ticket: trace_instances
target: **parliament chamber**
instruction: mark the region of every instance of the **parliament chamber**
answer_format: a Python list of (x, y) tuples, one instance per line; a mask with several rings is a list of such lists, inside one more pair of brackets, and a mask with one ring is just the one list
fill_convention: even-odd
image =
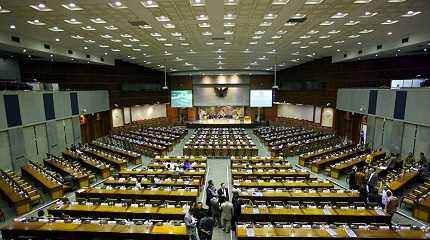
[(71, 239), (235, 240), (322, 239), (430, 239), (430, 27), (430, 0), (225, 0), (2, 0), (0, 4), (0, 240)]

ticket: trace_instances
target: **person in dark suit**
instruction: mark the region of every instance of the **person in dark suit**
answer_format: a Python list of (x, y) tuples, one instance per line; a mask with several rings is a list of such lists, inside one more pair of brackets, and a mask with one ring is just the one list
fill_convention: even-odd
[(374, 168), (371, 168), (370, 170), (369, 177), (367, 181), (367, 193), (373, 193), (376, 188), (378, 181), (378, 174), (376, 173)]
[(220, 187), (217, 192), (220, 199), (219, 200), (221, 205), (224, 201), (230, 201), (228, 190), (225, 184), (223, 183), (221, 183)]
[(199, 229), (201, 233), (200, 238), (202, 240), (211, 240), (212, 238), (213, 229), (214, 225), (214, 221), (211, 216), (206, 216), (202, 218), (199, 224)]
[(355, 165), (352, 170), (348, 176), (348, 181), (350, 190), (351, 189), (355, 189), (353, 190), (357, 189), (356, 178), (357, 168)]

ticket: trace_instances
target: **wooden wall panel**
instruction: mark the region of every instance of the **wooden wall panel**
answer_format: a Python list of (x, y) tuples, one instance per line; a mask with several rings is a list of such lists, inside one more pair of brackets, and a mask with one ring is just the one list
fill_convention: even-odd
[(166, 107), (166, 114), (168, 119), (170, 123), (176, 123), (178, 120), (178, 109), (176, 108), (172, 108), (170, 104), (167, 104)]

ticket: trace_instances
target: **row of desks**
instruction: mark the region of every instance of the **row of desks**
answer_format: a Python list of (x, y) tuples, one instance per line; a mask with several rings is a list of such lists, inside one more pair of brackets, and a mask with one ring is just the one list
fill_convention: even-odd
[(98, 164), (95, 162), (85, 158), (75, 152), (73, 152), (69, 150), (65, 150), (62, 154), (64, 158), (76, 160), (80, 162), (86, 166), (99, 173), (102, 178), (105, 178), (110, 176), (111, 174), (110, 169), (111, 168), (105, 165)]
[(45, 164), (59, 172), (65, 175), (70, 175), (74, 177), (78, 182), (80, 187), (85, 187), (89, 186), (89, 176), (76, 171), (76, 170), (69, 167), (61, 163), (62, 160), (46, 159), (44, 161)]
[(333, 153), (339, 151), (345, 150), (346, 149), (351, 148), (355, 145), (351, 143), (347, 144), (345, 144), (338, 147), (332, 146), (334, 147), (329, 147), (325, 149), (314, 151), (313, 153), (303, 154), (299, 156), (299, 159), (298, 164), (302, 166), (304, 166), (309, 162), (316, 158), (324, 155)]
[(134, 239), (157, 240), (169, 240), (173, 239), (178, 240), (188, 240), (185, 224), (174, 225), (165, 223), (160, 225), (154, 225), (144, 224), (140, 225), (136, 224), (125, 224), (125, 225), (114, 223), (101, 224), (99, 223), (75, 223), (55, 222), (51, 223), (47, 222), (19, 222), (15, 221), (6, 227), (2, 229), (2, 238), (5, 240), (10, 240), (24, 237), (27, 239), (70, 239), (74, 240), (89, 239)]
[(90, 188), (86, 189), (81, 189), (76, 192), (76, 198), (98, 198), (102, 199), (106, 198), (127, 199), (151, 199), (164, 200), (195, 201), (199, 194), (198, 189), (193, 189), (187, 190), (183, 189), (177, 190), (171, 190), (169, 191), (161, 189), (154, 190), (146, 189), (137, 190), (131, 189), (105, 189)]
[(241, 198), (254, 200), (271, 201), (321, 201), (334, 201), (351, 202), (360, 200), (360, 193), (357, 191), (352, 191), (348, 192), (342, 191), (333, 191), (325, 190), (323, 191), (266, 191), (260, 192), (254, 191), (250, 192), (246, 191), (241, 191), (239, 194)]
[(200, 187), (200, 186), (202, 182), (202, 178), (187, 180), (182, 179), (184, 178), (178, 177), (165, 179), (161, 179), (158, 181), (154, 181), (150, 179), (142, 179), (140, 180), (128, 178), (129, 179), (116, 179), (112, 177), (113, 178), (109, 178), (103, 182), (106, 185), (123, 185), (128, 186), (135, 185), (139, 183), (143, 186), (150, 186), (154, 185), (161, 186), (182, 187), (193, 187), (197, 188)]
[(0, 191), (6, 196), (7, 196), (11, 204), (14, 206), (16, 214), (19, 215), (23, 214), (30, 211), (31, 209), (31, 201), (30, 196), (24, 196), (15, 191), (4, 179), (0, 178)]
[(254, 226), (248, 227), (244, 225), (238, 225), (236, 229), (237, 240), (266, 239), (344, 239), (378, 239), (382, 240), (403, 239), (428, 239), (428, 235), (425, 231), (408, 229), (394, 230), (387, 227), (385, 228), (380, 228), (370, 229), (365, 227), (354, 229), (343, 227), (328, 228), (328, 226), (326, 226), (315, 228), (301, 226), (297, 228), (289, 226), (275, 227), (256, 227)]
[(313, 188), (311, 189), (320, 188), (333, 188), (334, 186), (331, 182), (325, 181), (280, 181), (272, 180), (274, 181), (248, 180), (233, 180), (233, 185), (237, 187), (244, 187), (267, 188)]
[(33, 180), (39, 184), (45, 189), (49, 192), (51, 199), (57, 199), (63, 197), (64, 193), (63, 185), (60, 183), (49, 179), (38, 170), (34, 169), (30, 164), (27, 164), (22, 167), (21, 168), (21, 174), (26, 177)]

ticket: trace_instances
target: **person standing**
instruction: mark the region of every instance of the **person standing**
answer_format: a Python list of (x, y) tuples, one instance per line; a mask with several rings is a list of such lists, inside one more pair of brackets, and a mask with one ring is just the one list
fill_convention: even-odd
[(189, 240), (195, 240), (197, 239), (196, 226), (197, 222), (195, 218), (193, 216), (193, 212), (189, 210), (185, 213), (184, 220), (186, 227), (188, 237), (189, 235)]
[(353, 190), (357, 189), (356, 178), (357, 171), (357, 167), (355, 165), (352, 169), (352, 170), (348, 176), (348, 181), (350, 190), (351, 189), (355, 189)]
[(221, 204), (225, 201), (223, 200), (230, 201), (228, 190), (225, 184), (223, 183), (221, 183), (220, 187), (217, 192), (219, 197), (223, 199), (220, 199), (220, 202)]
[(385, 208), (385, 212), (391, 216), (391, 218), (396, 211), (398, 206), (399, 206), (399, 202), (398, 198), (394, 196), (390, 190), (388, 190), (386, 194), (387, 194), (387, 203)]
[(221, 204), (221, 224), (224, 232), (229, 233), (231, 229), (231, 221), (233, 217), (234, 213), (234, 208), (233, 204), (229, 201), (228, 200)]
[[(198, 202), (196, 206), (194, 207), (193, 211), (193, 215), (196, 219), (196, 226), (199, 226), (201, 219), (207, 214), (204, 208), (203, 209), (203, 204), (202, 202)], [(198, 235), (201, 236), (201, 233), (198, 228)]]
[(233, 206), (233, 214), (232, 225), (232, 229), (235, 230), (236, 223), (237, 223), (240, 217), (241, 211), (241, 204), (239, 200), (239, 192), (237, 191), (233, 191), (233, 196), (232, 200)]
[(210, 200), (211, 204), (211, 215), (214, 221), (214, 225), (220, 227), (221, 227), (221, 223), (220, 216), (221, 214), (220, 205), (219, 201), (217, 197), (214, 197)]
[(210, 208), (211, 204), (210, 202), (213, 197), (215, 197), (214, 191), (213, 190), (214, 186), (212, 180), (209, 180), (208, 183), (206, 190), (206, 206), (210, 207), (209, 208), (209, 213), (211, 210)]
[(377, 173), (376, 173), (374, 168), (370, 168), (370, 174), (367, 183), (367, 193), (373, 193), (376, 188), (378, 181), (378, 177)]
[(211, 240), (212, 238), (213, 229), (214, 225), (214, 220), (208, 215), (207, 215), (201, 219), (199, 226), (199, 231), (201, 232), (200, 239), (201, 240)]

